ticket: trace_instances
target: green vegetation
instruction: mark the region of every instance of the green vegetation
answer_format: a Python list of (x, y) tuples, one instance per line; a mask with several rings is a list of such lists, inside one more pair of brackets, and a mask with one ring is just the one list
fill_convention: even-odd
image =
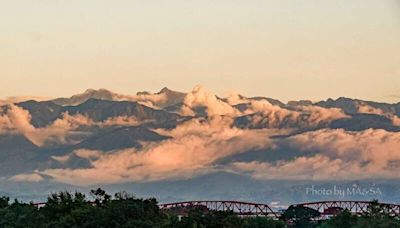
[(311, 221), (314, 219), (320, 217), (320, 213), (317, 211), (313, 209), (301, 206), (290, 206), (283, 214), (281, 218), (282, 220), (286, 221), (287, 224), (292, 224), (292, 226), (297, 227), (313, 227), (314, 225), (315, 224)]
[(183, 217), (181, 221), (176, 223), (170, 223), (171, 227), (184, 228), (200, 227), (209, 228), (219, 228), (223, 227), (230, 228), (262, 228), (266, 227), (273, 228), (281, 228), (285, 227), (284, 222), (280, 221), (275, 221), (269, 218), (263, 217), (253, 217), (241, 218), (235, 215), (231, 212), (209, 211), (205, 211), (201, 209), (194, 209), (190, 210), (187, 216)]
[(280, 221), (276, 221), (266, 218), (241, 218), (235, 215), (231, 212), (216, 212), (198, 209), (194, 209), (189, 211), (187, 216), (180, 219), (176, 216), (160, 210), (155, 199), (138, 199), (124, 192), (115, 194), (113, 198), (103, 190), (99, 189), (90, 192), (93, 199), (89, 200), (84, 194), (76, 192), (77, 193), (62, 192), (50, 195), (45, 205), (41, 207), (16, 201), (9, 203), (10, 199), (5, 197), (0, 198), (0, 228), (68, 228), (72, 227), (80, 228), (99, 227), (110, 228), (147, 227), (151, 228), (155, 227), (176, 228), (183, 227), (196, 228), (207, 227), (211, 228), (228, 227), (248, 228), (267, 227), (284, 227), (284, 223)]
[(174, 213), (160, 210), (155, 199), (138, 199), (131, 195), (123, 192), (111, 196), (101, 189), (91, 191), (92, 199), (88, 199), (84, 194), (78, 192), (74, 193), (62, 192), (50, 195), (45, 205), (41, 207), (16, 201), (9, 203), (10, 199), (6, 197), (0, 197), (0, 228), (67, 228), (74, 227), (78, 228), (99, 227), (109, 228), (118, 227), (135, 227), (186, 228), (279, 228), (283, 227), (316, 228), (393, 228), (400, 227), (399, 219), (391, 215), (389, 209), (375, 201), (369, 207), (366, 213), (360, 216), (353, 215), (348, 211), (343, 211), (336, 216), (326, 221), (319, 220), (320, 214), (315, 210), (300, 206), (288, 208), (279, 221), (264, 217), (240, 217), (231, 212), (210, 211), (205, 208), (192, 208), (185, 211), (185, 216), (178, 218)]
[(394, 216), (390, 214), (389, 208), (383, 205), (379, 205), (378, 201), (374, 201), (368, 208), (367, 212), (361, 215), (362, 216), (357, 216), (352, 214), (348, 211), (344, 211), (338, 215), (320, 225), (319, 228), (338, 228), (342, 227), (351, 228), (396, 228), (400, 227), (400, 222), (399, 218)]
[(318, 211), (308, 208), (300, 206), (292, 206), (288, 208), (282, 216), (281, 219), (285, 221), (287, 227), (304, 228), (400, 228), (400, 221), (398, 217), (393, 216), (385, 205), (381, 205), (378, 201), (373, 201), (369, 206), (364, 214), (360, 215), (355, 215), (346, 210), (327, 220), (320, 220), (320, 214)]

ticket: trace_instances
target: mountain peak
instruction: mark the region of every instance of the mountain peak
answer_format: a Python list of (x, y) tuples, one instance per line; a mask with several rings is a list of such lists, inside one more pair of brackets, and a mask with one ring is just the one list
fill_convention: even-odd
[(165, 87), (161, 89), (159, 93), (165, 93), (173, 91), (171, 90), (167, 87)]
[(85, 92), (71, 96), (70, 98), (59, 98), (52, 101), (57, 104), (62, 106), (75, 105), (81, 104), (92, 98), (104, 100), (113, 100), (114, 94), (114, 93), (108, 90), (104, 89), (97, 89), (99, 90), (91, 89), (87, 89)]
[(107, 92), (112, 93), (112, 92), (104, 88), (96, 89), (94, 89), (90, 88), (86, 90), (83, 94), (87, 94), (98, 93)]
[(179, 95), (177, 96), (181, 95), (182, 96), (186, 94), (184, 93), (172, 90), (167, 87), (165, 87), (161, 89), (157, 94), (161, 94), (174, 95)]

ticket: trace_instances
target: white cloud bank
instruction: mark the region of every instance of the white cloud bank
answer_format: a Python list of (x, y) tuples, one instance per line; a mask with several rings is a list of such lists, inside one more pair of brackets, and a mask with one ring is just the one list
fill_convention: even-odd
[[(400, 168), (400, 133), (372, 129), (359, 132), (350, 132), (343, 130), (325, 129), (303, 133), (282, 139), (271, 139), (271, 136), (291, 133), (291, 127), (298, 128), (316, 127), (338, 119), (349, 118), (341, 109), (312, 106), (299, 106), (286, 108), (271, 104), (265, 99), (250, 99), (236, 94), (222, 100), (199, 85), (184, 97), (181, 112), (186, 115), (195, 116), (195, 108), (204, 107), (207, 113), (206, 118), (196, 117), (189, 121), (182, 123), (172, 130), (159, 129), (155, 131), (172, 138), (159, 142), (145, 143), (142, 149), (128, 149), (110, 152), (102, 151), (80, 150), (75, 151), (71, 154), (91, 162), (92, 168), (70, 169), (46, 169), (30, 174), (21, 174), (10, 178), (16, 181), (42, 181), (42, 175), (53, 177), (57, 181), (71, 184), (84, 185), (138, 181), (149, 181), (187, 178), (219, 170), (229, 171), (250, 175), (257, 179), (282, 179), (333, 180), (379, 178), (399, 178)], [(9, 109), (0, 116), (0, 134), (12, 132), (22, 134), (38, 146), (42, 146), (49, 142), (67, 144), (72, 143), (68, 136), (76, 131), (81, 126), (139, 125), (142, 123), (133, 117), (123, 116), (112, 118), (102, 122), (95, 122), (83, 115), (71, 115), (64, 113), (62, 117), (43, 128), (35, 128), (31, 123), (31, 117), (28, 111), (14, 105), (9, 105)], [(309, 152), (310, 156), (295, 156), (290, 160), (279, 161), (275, 163), (255, 161), (251, 162), (237, 162), (222, 166), (217, 164), (219, 160), (254, 149), (276, 148), (278, 141), (298, 150)], [(234, 128), (234, 119), (243, 116), (250, 118), (250, 126), (263, 126), (261, 130)], [(360, 107), (359, 112), (386, 115), (382, 110)], [(71, 155), (52, 158), (59, 162), (67, 162)], [(399, 117), (391, 115), (394, 124), (400, 123)], [(243, 109), (235, 108), (239, 104), (243, 105)], [(148, 96), (148, 94), (141, 94), (137, 96)]]
[(74, 169), (51, 169), (45, 170), (41, 173), (55, 178), (55, 180), (67, 183), (82, 185), (86, 185), (102, 183), (112, 183), (132, 181), (152, 181), (157, 180), (187, 178), (214, 171), (216, 169), (215, 162), (219, 159), (253, 149), (258, 149), (272, 147), (273, 145), (269, 137), (277, 132), (274, 130), (244, 130), (231, 127), (232, 119), (225, 117), (215, 117), (208, 120), (202, 120), (196, 119), (185, 123), (170, 131), (162, 130), (159, 131), (174, 138), (157, 143), (152, 143), (148, 144), (140, 151), (133, 149), (122, 150), (111, 153), (106, 153), (98, 151), (83, 151), (73, 152), (78, 156), (88, 158), (91, 162), (93, 168)]
[(313, 132), (309, 132), (290, 137), (285, 141), (292, 146), (300, 150), (314, 152), (315, 155), (307, 157), (298, 157), (288, 161), (282, 161), (275, 164), (264, 162), (240, 162), (231, 164), (231, 168), (236, 172), (241, 172), (250, 173), (255, 179), (293, 179), (316, 180), (338, 180), (357, 179), (380, 178), (399, 178), (400, 168), (400, 133), (369, 129), (361, 132), (347, 132), (343, 130), (332, 130), (326, 129)]
[[(249, 127), (261, 126), (265, 128), (279, 128), (283, 126), (311, 127), (315, 127), (321, 124), (328, 123), (338, 119), (351, 118), (341, 110), (336, 108), (326, 108), (315, 106), (298, 106), (292, 109), (288, 109), (272, 104), (267, 99), (250, 99), (236, 94), (232, 94), (225, 99), (220, 99), (214, 94), (208, 91), (202, 86), (197, 86), (189, 93), (185, 97), (181, 111), (181, 114), (189, 116), (195, 116), (195, 108), (200, 107), (205, 107), (208, 116), (223, 115), (233, 117), (247, 116), (250, 120)], [(246, 108), (242, 110), (237, 109), (234, 105), (245, 104)]]
[(28, 111), (18, 106), (9, 103), (6, 107), (3, 115), (0, 115), (0, 135), (8, 133), (13, 134), (22, 134), (33, 143), (38, 146), (44, 146), (47, 144), (73, 144), (77, 142), (68, 137), (75, 134), (81, 134), (83, 133), (75, 130), (82, 126), (100, 126), (100, 127), (116, 125), (123, 126), (136, 126), (142, 124), (135, 117), (121, 116), (110, 118), (102, 122), (95, 122), (86, 116), (81, 114), (71, 115), (66, 112), (62, 114), (62, 116), (47, 126), (42, 128), (35, 128), (31, 123), (32, 117)]
[[(115, 183), (137, 181), (153, 181), (171, 179), (183, 179), (217, 171), (226, 171), (251, 176), (256, 179), (266, 180), (273, 179), (302, 180), (356, 180), (374, 178), (399, 178), (400, 168), (400, 133), (389, 132), (382, 130), (367, 130), (360, 132), (349, 132), (342, 130), (332, 130), (328, 129), (304, 133), (283, 139), (271, 139), (270, 136), (286, 133), (279, 130), (244, 130), (230, 127), (231, 119), (218, 117), (208, 121), (192, 120), (170, 131), (162, 130), (158, 131), (174, 138), (158, 143), (149, 143), (141, 150), (129, 149), (107, 153), (101, 151), (79, 150), (72, 153), (76, 156), (87, 159), (91, 162), (92, 168), (70, 169), (47, 169), (36, 174), (51, 176), (57, 181), (77, 185), (88, 185), (104, 183)], [(218, 165), (218, 160), (254, 149), (276, 149), (278, 140), (300, 151), (308, 151), (310, 155), (297, 157), (272, 163), (256, 161), (250, 162), (235, 162), (225, 165)], [(65, 161), (68, 156), (59, 160)]]

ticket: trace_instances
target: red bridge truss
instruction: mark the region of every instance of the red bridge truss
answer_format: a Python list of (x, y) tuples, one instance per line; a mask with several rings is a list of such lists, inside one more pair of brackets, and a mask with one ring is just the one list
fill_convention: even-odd
[[(266, 204), (253, 203), (237, 201), (185, 201), (187, 202), (182, 202), (159, 204), (160, 209), (165, 210), (169, 210), (181, 215), (186, 215), (189, 210), (193, 208), (216, 211), (233, 211), (235, 214), (245, 216), (266, 216), (275, 218), (279, 218), (280, 212), (275, 212)], [(319, 202), (310, 202), (291, 205), (294, 206), (301, 206), (311, 208), (317, 210), (323, 215), (334, 215), (344, 210), (347, 210), (356, 214), (361, 214), (368, 211), (368, 206), (374, 202), (368, 201), (321, 201)], [(379, 203), (390, 215), (400, 217), (400, 204)], [(35, 206), (39, 208), (45, 206), (45, 203), (36, 203)]]
[[(294, 206), (301, 206), (310, 208), (314, 209), (318, 211), (324, 215), (329, 215), (334, 214), (342, 210), (347, 210), (353, 213), (361, 214), (362, 213), (367, 212), (368, 207), (373, 202), (367, 201), (323, 201), (319, 202), (312, 202), (293, 205)], [(396, 216), (400, 216), (400, 205), (394, 204), (382, 203), (378, 204), (384, 207), (391, 215)]]
[(219, 211), (233, 211), (235, 214), (245, 216), (266, 216), (273, 217), (277, 218), (279, 216), (266, 204), (262, 204), (245, 202), (235, 201), (190, 201), (186, 202), (182, 202), (162, 204), (159, 205), (161, 209), (167, 210), (178, 211), (185, 214), (185, 210), (192, 208), (203, 208), (208, 210)]

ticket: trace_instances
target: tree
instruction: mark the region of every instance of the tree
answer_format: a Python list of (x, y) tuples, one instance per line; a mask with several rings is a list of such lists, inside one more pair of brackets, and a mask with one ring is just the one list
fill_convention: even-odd
[(315, 218), (320, 217), (320, 213), (316, 210), (307, 207), (301, 206), (290, 206), (284, 213), (281, 218), (285, 221), (294, 223), (296, 227), (303, 228), (313, 227), (313, 223), (310, 221)]
[(357, 228), (396, 228), (400, 226), (399, 218), (394, 217), (390, 212), (390, 208), (386, 205), (382, 204), (375, 200), (368, 205), (367, 211), (360, 216), (351, 214), (349, 211), (344, 211), (336, 216), (325, 222), (321, 224), (320, 228), (336, 228), (340, 227)]
[(5, 196), (1, 197), (0, 198), (0, 209), (8, 207), (9, 205), (10, 198), (8, 197), (3, 197)]
[(111, 199), (111, 195), (108, 195), (103, 189), (99, 188), (95, 190), (91, 190), (90, 195), (95, 199), (94, 202), (97, 205), (95, 206), (100, 206), (107, 203)]
[(390, 207), (384, 204), (380, 204), (377, 200), (373, 200), (369, 205), (366, 212), (361, 216), (358, 223), (355, 227), (376, 228), (383, 228), (400, 227), (400, 223), (399, 220), (392, 215), (390, 213)]
[(243, 228), (281, 228), (285, 227), (285, 223), (282, 221), (277, 221), (267, 217), (249, 217), (243, 219)]
[(351, 214), (351, 212), (347, 210), (342, 211), (342, 212), (328, 220), (319, 227), (324, 228), (331, 228), (350, 227), (348, 228), (356, 226), (358, 222), (358, 216), (356, 215)]

